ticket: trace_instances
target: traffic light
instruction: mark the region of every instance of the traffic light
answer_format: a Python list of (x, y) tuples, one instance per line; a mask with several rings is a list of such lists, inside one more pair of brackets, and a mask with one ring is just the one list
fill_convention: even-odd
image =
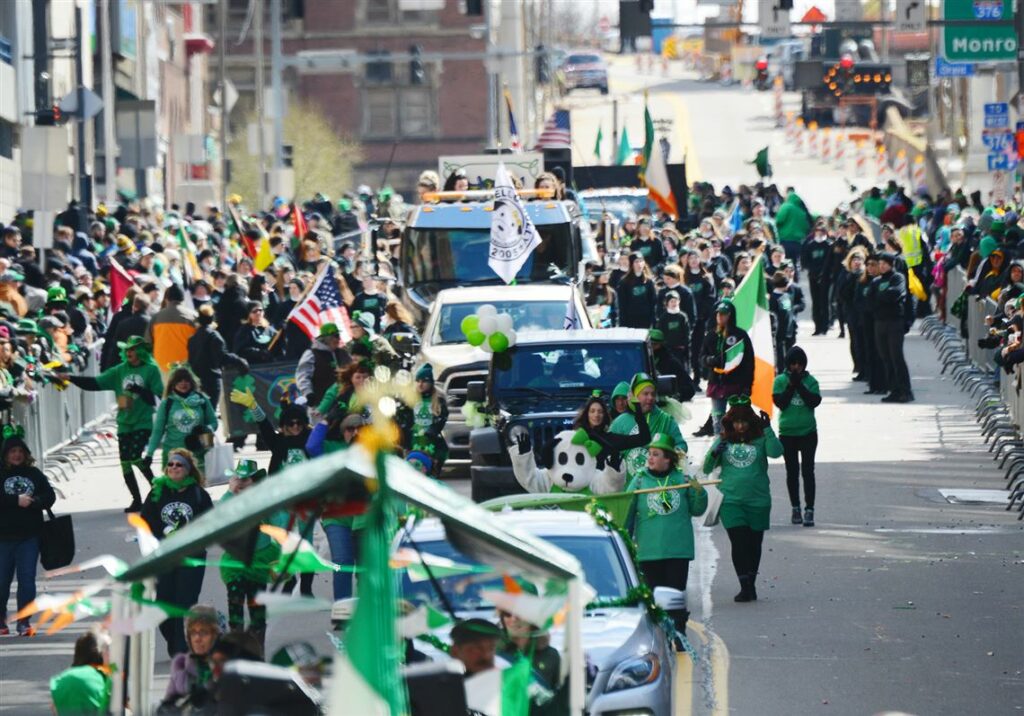
[(535, 54), (536, 80), (538, 84), (546, 84), (550, 82), (550, 61), (544, 44), (538, 44), (535, 49)]
[(422, 48), (418, 45), (413, 45), (408, 49), (412, 57), (409, 64), (410, 78), (410, 83), (414, 85), (420, 85), (424, 84), (426, 77), (425, 68), (421, 58)]
[(60, 126), (67, 120), (58, 105), (53, 105), (52, 107), (36, 110), (35, 121), (36, 126)]
[(293, 145), (283, 144), (281, 148), (282, 158), (282, 163), (285, 168), (293, 168), (294, 159), (293, 150)]

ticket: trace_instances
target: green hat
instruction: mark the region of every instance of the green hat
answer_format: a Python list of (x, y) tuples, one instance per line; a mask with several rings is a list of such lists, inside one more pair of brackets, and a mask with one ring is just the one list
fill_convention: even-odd
[(727, 313), (732, 314), (736, 311), (732, 303), (729, 299), (723, 299), (716, 304), (715, 311), (717, 313)]
[(645, 388), (649, 386), (655, 388), (655, 384), (652, 378), (648, 374), (641, 372), (634, 375), (630, 384), (630, 394), (635, 397)]
[(319, 331), (318, 337), (323, 338), (331, 336), (340, 335), (339, 327), (334, 322), (329, 322), (321, 325)]
[(131, 336), (125, 341), (116, 343), (119, 350), (124, 351), (141, 347), (148, 349), (148, 344), (144, 338), (145, 337), (134, 335), (136, 336)]
[(374, 315), (371, 313), (363, 311), (364, 312), (357, 312), (354, 316), (354, 322), (364, 329), (367, 333), (372, 334), (374, 333), (375, 321)]
[(748, 395), (738, 394), (739, 395), (734, 395), (728, 398), (728, 407), (747, 406), (751, 406), (751, 400)]
[(982, 259), (987, 259), (998, 246), (996, 239), (991, 236), (985, 236), (979, 243), (978, 252)]
[(651, 329), (649, 332), (649, 338), (651, 341), (664, 342), (665, 338), (663, 331), (659, 329)]
[(429, 363), (424, 363), (417, 371), (414, 378), (418, 381), (426, 381), (432, 383), (435, 381), (432, 365)]
[(630, 387), (629, 383), (625, 381), (621, 381), (615, 386), (611, 395), (613, 400), (618, 397), (629, 397)]
[(665, 433), (655, 433), (647, 447), (660, 449), (670, 453), (675, 454), (676, 450), (675, 442)]
[(65, 289), (61, 286), (51, 286), (47, 291), (47, 303), (67, 302), (67, 294)]
[(1005, 231), (1005, 222), (1001, 219), (994, 219), (989, 228), (989, 232), (994, 236), (1002, 236)]
[(255, 482), (260, 480), (268, 474), (265, 469), (258, 468), (257, 463), (251, 459), (240, 459), (233, 471), (228, 469), (225, 473), (229, 476), (235, 476), (241, 479), (253, 480)]
[(26, 318), (18, 319), (16, 326), (17, 333), (34, 334), (38, 332), (38, 326), (34, 320)]

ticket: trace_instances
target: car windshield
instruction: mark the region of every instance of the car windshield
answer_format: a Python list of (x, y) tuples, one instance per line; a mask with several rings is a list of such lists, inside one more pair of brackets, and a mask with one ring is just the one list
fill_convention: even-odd
[[(470, 229), (453, 229), (411, 229), (401, 251), (408, 285), (433, 282), (463, 285), (501, 281), (488, 264), (490, 245), (490, 228)], [(516, 277), (519, 282), (544, 281), (552, 278), (551, 266), (567, 274), (574, 274), (571, 227), (568, 223), (537, 226), (542, 240), (523, 265)]]
[[(563, 328), (566, 309), (566, 301), (488, 301), (500, 313), (511, 314), (516, 331), (559, 329)], [(475, 313), (480, 304), (460, 303), (441, 305), (432, 340), (434, 344), (466, 343), (466, 339), (461, 328), (462, 319)]]
[(637, 195), (612, 195), (604, 196), (594, 195), (588, 196), (584, 194), (581, 198), (584, 204), (588, 218), (594, 221), (600, 221), (604, 212), (612, 213), (621, 223), (629, 215), (637, 216), (643, 213), (652, 214), (656, 212), (656, 207), (647, 194)]
[(635, 373), (644, 371), (642, 343), (607, 343), (603, 344), (535, 345), (517, 346), (510, 352), (511, 360), (495, 362), (493, 369), (494, 393), (498, 395), (540, 391), (547, 393), (571, 391), (588, 393), (597, 389), (609, 395), (617, 383), (630, 380)]
[(600, 63), (601, 59), (598, 55), (582, 54), (575, 54), (570, 56), (566, 59), (565, 64), (570, 65), (591, 64)]
[[(624, 598), (631, 585), (621, 554), (610, 533), (602, 535), (586, 536), (543, 536), (544, 539), (574, 556), (581, 563), (586, 581), (597, 593), (595, 600)], [(437, 581), (456, 612), (494, 608), (480, 593), (486, 589), (503, 589), (503, 575), (495, 572), (480, 573), (472, 571), (466, 574), (438, 577)], [(443, 603), (429, 579), (414, 581), (406, 570), (402, 580), (403, 597), (416, 604), (429, 603), (443, 610)], [(422, 553), (450, 559), (458, 564), (479, 568), (479, 563), (459, 552), (447, 541), (416, 542)]]

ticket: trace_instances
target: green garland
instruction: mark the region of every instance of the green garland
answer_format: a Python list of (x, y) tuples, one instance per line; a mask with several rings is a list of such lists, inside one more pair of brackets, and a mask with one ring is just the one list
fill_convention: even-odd
[[(640, 583), (628, 591), (624, 597), (594, 601), (587, 604), (585, 609), (643, 606), (648, 616), (653, 622), (662, 624), (670, 640), (674, 640), (678, 634), (673, 621), (665, 610), (656, 604), (652, 590), (646, 582), (644, 577), (640, 573)], [(585, 509), (598, 525), (606, 530), (615, 531), (622, 539), (626, 546), (633, 564), (639, 565), (635, 544), (631, 536), (614, 521), (610, 513), (599, 502), (595, 501), (587, 505)]]

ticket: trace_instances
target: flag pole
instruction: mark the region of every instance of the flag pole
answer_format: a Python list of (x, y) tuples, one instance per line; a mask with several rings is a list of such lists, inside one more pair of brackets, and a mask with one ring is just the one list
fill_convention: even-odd
[(305, 288), (302, 295), (288, 315), (282, 324), (281, 330), (277, 332), (269, 345), (267, 349), (268, 353), (271, 352), (284, 331), (296, 309), (303, 303), (310, 293), (320, 282), (325, 271), (332, 263), (329, 258), (325, 258), (324, 264), (317, 273), (309, 286)]

